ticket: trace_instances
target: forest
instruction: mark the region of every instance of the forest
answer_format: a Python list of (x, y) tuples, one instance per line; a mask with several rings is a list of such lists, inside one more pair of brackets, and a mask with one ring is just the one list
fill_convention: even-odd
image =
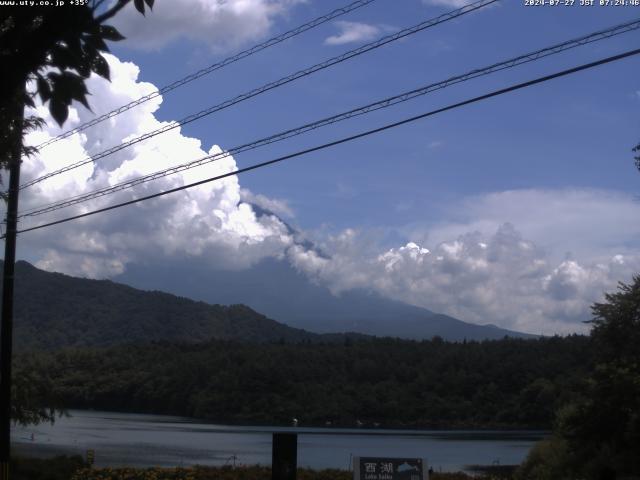
[(355, 340), (348, 338), (341, 343), (285, 343), (255, 344), (216, 340), (199, 344), (159, 342), (148, 345), (127, 345), (104, 348), (65, 349), (55, 352), (24, 352), (16, 358), (16, 379), (39, 386), (39, 392), (49, 397), (49, 404), (64, 408), (97, 409), (190, 416), (221, 423), (289, 425), (294, 417), (303, 425), (458, 428), (551, 428), (554, 413), (560, 406), (571, 401), (592, 364), (588, 337), (574, 335), (530, 340), (504, 338), (496, 341), (450, 343), (438, 338), (419, 342), (385, 338)]
[(519, 480), (594, 479), (638, 478), (640, 474), (640, 344), (640, 275), (629, 284), (620, 284), (617, 292), (605, 294), (605, 302), (592, 305), (591, 335), (481, 341), (447, 342), (438, 337), (419, 342), (389, 338), (343, 338), (342, 342), (324, 343), (306, 339), (289, 343), (284, 338), (268, 343), (251, 343), (221, 339), (198, 343), (161, 342), (103, 347), (68, 348), (54, 351), (23, 351), (16, 356), (14, 375), (14, 421), (28, 423), (51, 418), (62, 409), (87, 408), (130, 412), (184, 415), (220, 423), (287, 425), (296, 417), (300, 426), (342, 426), (422, 428), (551, 428), (551, 436), (534, 447), (516, 475)]

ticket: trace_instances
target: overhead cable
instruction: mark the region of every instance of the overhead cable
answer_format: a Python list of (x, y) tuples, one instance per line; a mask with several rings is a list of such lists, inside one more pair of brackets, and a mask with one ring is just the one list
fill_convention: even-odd
[(263, 162), (178, 187), (113, 205), (20, 230), (16, 233), (24, 233), (53, 226), (102, 213), (164, 196), (215, 181), (275, 164), (281, 162), (362, 138), (441, 113), (501, 95), (582, 71), (640, 54), (640, 48), (629, 51), (548, 75), (514, 85), (428, 112), (337, 140)]
[(332, 58), (269, 83), (216, 105), (186, 117), (176, 122), (172, 122), (162, 127), (134, 138), (77, 162), (34, 179), (21, 185), (21, 189), (29, 187), (49, 178), (98, 160), (138, 143), (200, 119), (211, 114), (225, 109), (256, 96), (350, 59), (411, 35), (477, 10), (499, 1), (500, 0), (480, 0), (413, 26), (383, 37), (377, 40)]
[(339, 8), (268, 40), (195, 72), (183, 78), (128, 103), (48, 140), (38, 145), (37, 148), (43, 148), (60, 140), (87, 129), (133, 108), (152, 99), (169, 92), (213, 72), (282, 42), (348, 13), (371, 3), (377, 0), (358, 0), (350, 4)]
[(580, 46), (602, 40), (640, 28), (640, 19), (618, 25), (509, 59), (434, 83), (378, 101), (292, 129), (287, 130), (216, 154), (207, 156), (113, 185), (20, 212), (19, 218), (40, 215), (130, 188), (154, 180), (197, 167), (247, 151), (303, 134), (316, 129), (398, 104), (435, 91), (482, 76), (524, 64)]

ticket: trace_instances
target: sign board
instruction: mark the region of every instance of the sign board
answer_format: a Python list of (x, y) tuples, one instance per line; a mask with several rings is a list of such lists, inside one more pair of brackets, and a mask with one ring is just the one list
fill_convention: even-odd
[(423, 459), (417, 458), (394, 458), (372, 457), (353, 457), (353, 462), (354, 480), (428, 480), (429, 476), (426, 463)]

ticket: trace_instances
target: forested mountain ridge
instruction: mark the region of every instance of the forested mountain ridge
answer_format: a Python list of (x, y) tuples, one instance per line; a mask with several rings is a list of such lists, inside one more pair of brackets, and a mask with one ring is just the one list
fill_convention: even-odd
[[(357, 328), (365, 323), (353, 321), (341, 327), (337, 319), (344, 311), (334, 311), (328, 304), (324, 316), (319, 312), (318, 299), (310, 300), (308, 308), (316, 318), (315, 325), (321, 324), (325, 327), (314, 333), (307, 329), (312, 326), (292, 327), (270, 318), (243, 304), (223, 305), (206, 303), (158, 291), (145, 291), (107, 280), (92, 280), (43, 271), (24, 261), (16, 262), (14, 341), (15, 349), (55, 349), (64, 347), (107, 346), (129, 343), (147, 343), (155, 341), (198, 342), (216, 339), (252, 342), (343, 342), (345, 338), (360, 338), (366, 336)], [(522, 335), (495, 327), (466, 324), (458, 320), (426, 311), (429, 315), (424, 318), (422, 309), (359, 293), (353, 293), (339, 301), (352, 303), (364, 317), (380, 324), (386, 322), (390, 328), (371, 331), (376, 335), (403, 336), (402, 328), (394, 329), (401, 316), (405, 325), (423, 325), (432, 329), (438, 335), (450, 340), (501, 338), (505, 335)], [(294, 293), (289, 300), (277, 297), (279, 302), (301, 303)], [(268, 287), (272, 292), (280, 277), (274, 277)], [(286, 276), (288, 282), (280, 286), (286, 291), (292, 280)], [(208, 284), (210, 290), (216, 290), (220, 283)], [(185, 283), (192, 283), (193, 279), (181, 277)], [(255, 279), (263, 284), (265, 276)], [(331, 299), (320, 297), (330, 303)], [(398, 306), (403, 307), (401, 315)]]
[(251, 342), (269, 342), (282, 340), (287, 342), (344, 340), (333, 336), (325, 337), (281, 324), (243, 305), (211, 305), (157, 291), (143, 291), (106, 280), (89, 280), (40, 270), (25, 261), (19, 261), (16, 265), (14, 331), (14, 344), (17, 350), (32, 349), (53, 349), (72, 346), (107, 346), (128, 343), (146, 343), (154, 341), (198, 342), (213, 339), (233, 339)]
[(146, 290), (155, 289), (212, 303), (229, 304), (242, 303), (284, 324), (316, 333), (343, 332), (353, 332), (384, 337), (389, 336), (415, 340), (430, 339), (436, 335), (451, 341), (500, 339), (506, 336), (518, 338), (535, 338), (536, 336), (488, 325), (473, 324), (419, 307), (386, 298), (374, 292), (358, 289), (346, 290), (335, 296), (326, 286), (311, 280), (284, 259), (266, 258), (246, 270), (230, 271), (213, 270), (209, 265), (203, 265), (196, 262), (164, 262), (160, 265), (146, 265), (130, 264), (122, 275), (115, 280)]

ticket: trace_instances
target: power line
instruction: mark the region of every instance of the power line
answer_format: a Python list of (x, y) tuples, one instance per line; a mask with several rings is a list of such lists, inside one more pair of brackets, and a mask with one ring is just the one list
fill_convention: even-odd
[(66, 218), (17, 231), (17, 233), (24, 233), (60, 224), (131, 205), (137, 203), (153, 199), (225, 178), (254, 170), (297, 157), (362, 138), (441, 113), (511, 92), (575, 73), (636, 55), (640, 54), (640, 48), (629, 51), (548, 75), (514, 85), (444, 107), (360, 133), (327, 143), (246, 167), (230, 172), (157, 193)]
[(332, 20), (371, 3), (377, 0), (358, 0), (350, 4), (334, 10), (329, 13), (272, 38), (214, 64), (208, 66), (142, 97), (130, 102), (79, 126), (63, 133), (38, 145), (37, 148), (43, 148), (60, 140), (80, 132), (131, 109), (156, 97), (169, 92), (202, 77), (236, 62), (305, 32)]
[(240, 146), (234, 147), (226, 151), (211, 155), (107, 187), (21, 212), (20, 218), (40, 215), (100, 197), (136, 186), (140, 184), (193, 168), (237, 154), (309, 132), (316, 129), (407, 101), (443, 88), (509, 68), (524, 64), (580, 46), (605, 39), (640, 28), (640, 19), (618, 25), (551, 46), (459, 75), (391, 97), (292, 129), (269, 136)]
[(96, 161), (130, 146), (192, 122), (216, 112), (220, 111), (261, 94), (360, 55), (442, 23), (449, 21), (494, 3), (500, 0), (479, 0), (473, 3), (389, 35), (342, 54), (259, 87), (179, 120), (115, 146), (80, 161), (44, 175), (21, 185), (21, 190), (49, 178)]
[(186, 117), (178, 121), (142, 135), (98, 153), (80, 161), (44, 175), (21, 185), (21, 188), (26, 188), (54, 176), (93, 162), (133, 145), (153, 137), (197, 120), (218, 111), (222, 110), (260, 94), (314, 73), (392, 42), (471, 12), (484, 7), (500, 0), (479, 0), (471, 4), (444, 14), (411, 27), (402, 30), (394, 34), (388, 35), (350, 51), (289, 75), (211, 107)]

